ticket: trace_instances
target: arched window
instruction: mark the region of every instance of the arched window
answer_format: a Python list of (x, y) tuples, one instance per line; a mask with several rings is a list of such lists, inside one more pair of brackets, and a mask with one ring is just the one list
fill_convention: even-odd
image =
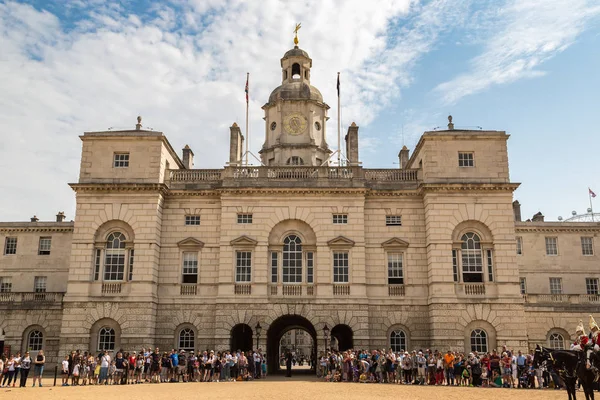
[(301, 239), (295, 235), (289, 235), (284, 239), (282, 267), (282, 283), (302, 283), (302, 262), (303, 256)]
[(38, 351), (42, 350), (43, 344), (43, 334), (41, 331), (37, 330), (33, 330), (28, 334), (27, 343), (28, 343), (27, 350), (30, 351)]
[(393, 330), (390, 335), (390, 347), (394, 352), (407, 351), (407, 346), (406, 335), (403, 330)]
[(304, 165), (303, 159), (300, 157), (296, 156), (292, 156), (287, 160), (286, 165), (299, 166)]
[(292, 66), (292, 79), (300, 79), (301, 77), (301, 71), (300, 66), (298, 63), (294, 63)]
[(471, 332), (470, 338), (471, 344), (471, 351), (483, 352), (484, 353), (488, 351), (488, 337), (486, 332), (482, 329), (476, 329)]
[[(127, 243), (127, 237), (121, 231), (114, 231), (107, 235), (105, 242), (96, 244), (94, 261), (95, 265), (94, 274), (94, 280), (100, 280), (100, 276), (105, 281), (118, 281), (131, 280), (133, 273), (134, 251)], [(129, 273), (125, 276), (126, 271)]]
[(468, 232), (461, 237), (461, 249), (462, 257), (461, 257), (463, 276), (463, 282), (483, 282), (483, 258), (480, 238), (476, 233)]
[(116, 334), (114, 329), (109, 327), (102, 327), (98, 333), (98, 348), (97, 350), (101, 351), (105, 350), (114, 351), (115, 349)]
[(178, 348), (187, 351), (195, 351), (195, 335), (194, 331), (190, 328), (183, 328), (179, 333)]
[(563, 350), (564, 348), (564, 338), (561, 334), (557, 333), (552, 333), (549, 337), (549, 347), (556, 350)]

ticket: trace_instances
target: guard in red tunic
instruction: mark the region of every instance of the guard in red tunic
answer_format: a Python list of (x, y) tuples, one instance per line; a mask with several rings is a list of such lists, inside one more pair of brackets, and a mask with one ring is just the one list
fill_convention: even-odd
[(576, 329), (576, 337), (575, 341), (571, 347), (571, 350), (582, 351), (584, 350), (587, 345), (589, 340), (587, 335), (585, 334), (585, 330), (582, 319), (580, 320), (578, 325)]

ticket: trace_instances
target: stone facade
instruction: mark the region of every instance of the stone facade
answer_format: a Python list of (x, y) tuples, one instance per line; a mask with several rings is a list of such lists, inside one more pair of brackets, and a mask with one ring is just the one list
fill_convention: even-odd
[[(474, 346), (527, 348), (541, 342), (558, 346), (559, 334), (565, 346), (578, 320), (600, 310), (600, 259), (595, 248), (600, 232), (600, 223), (521, 222), (513, 204), (513, 192), (519, 185), (509, 181), (506, 132), (454, 130), (425, 132), (411, 155), (403, 148), (401, 169), (366, 169), (358, 163), (358, 126), (352, 124), (346, 137), (352, 158), (346, 166), (334, 166), (325, 161), (330, 152), (324, 138), (328, 107), (309, 81), (312, 61), (304, 51), (294, 49), (282, 59), (283, 85), (276, 89), (265, 106), (266, 138), (262, 153), (264, 166), (242, 166), (243, 135), (235, 123), (232, 127), (229, 165), (221, 169), (192, 169), (193, 153), (186, 145), (184, 164), (161, 132), (142, 130), (141, 122), (131, 131), (87, 132), (81, 136), (83, 144), (79, 181), (70, 185), (78, 195), (75, 222), (0, 223), (0, 242), (4, 248), (0, 260), (0, 325), (12, 350), (44, 346), (51, 362), (70, 349), (122, 348), (131, 350), (143, 347), (215, 349), (260, 347), (267, 350), (270, 364), (275, 365), (280, 338), (291, 329), (304, 329), (321, 350), (332, 336), (341, 347), (448, 348), (468, 351)], [(40, 238), (52, 237), (50, 254), (40, 254)], [(547, 255), (547, 236), (557, 243), (557, 255)], [(34, 287), (35, 276), (47, 276), (44, 290)], [(582, 255), (582, 238), (592, 245), (592, 255)], [(31, 338), (32, 331), (43, 336), (41, 345)], [(550, 293), (550, 278), (561, 278), (559, 293), (555, 279)], [(302, 165), (287, 160), (300, 156)]]

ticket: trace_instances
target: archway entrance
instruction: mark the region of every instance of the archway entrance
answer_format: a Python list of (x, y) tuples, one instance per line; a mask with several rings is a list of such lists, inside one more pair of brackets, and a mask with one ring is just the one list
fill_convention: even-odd
[(249, 325), (245, 324), (237, 324), (232, 328), (230, 338), (230, 349), (233, 351), (239, 350), (244, 351), (248, 351), (253, 349), (253, 332)]
[(337, 345), (337, 350), (344, 351), (349, 349), (353, 349), (353, 332), (351, 328), (347, 325), (343, 324), (335, 325), (331, 330), (331, 337), (335, 338), (335, 342)]
[[(317, 354), (316, 341), (317, 337), (315, 328), (310, 321), (299, 315), (284, 315), (272, 322), (267, 332), (267, 362), (269, 373), (275, 373), (285, 370), (285, 364), (282, 368), (280, 364), (281, 351), (286, 350), (292, 350), (292, 348), (281, 347), (283, 337), (289, 332), (293, 332), (291, 336), (295, 336), (296, 332), (301, 331), (305, 332), (306, 339), (312, 340), (312, 346), (303, 350), (308, 358), (317, 361)], [(313, 365), (310, 369), (304, 369), (314, 374), (316, 370)]]

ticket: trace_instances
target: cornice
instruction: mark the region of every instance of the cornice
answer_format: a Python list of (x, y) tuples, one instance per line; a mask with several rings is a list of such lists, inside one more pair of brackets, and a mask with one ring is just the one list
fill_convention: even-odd
[(0, 226), (0, 232), (73, 232), (74, 228), (72, 225), (68, 227), (34, 227), (36, 226), (28, 227), (18, 227)]
[(281, 194), (290, 195), (295, 195), (300, 194), (304, 195), (309, 194), (338, 194), (365, 195), (369, 190), (365, 188), (321, 188), (317, 187), (313, 188), (287, 188), (264, 187), (260, 188), (225, 188), (217, 190), (222, 194), (227, 194), (231, 195), (242, 194), (265, 195)]
[(466, 183), (422, 183), (419, 187), (419, 194), (425, 194), (425, 192), (452, 192), (457, 193), (473, 191), (481, 191), (514, 192), (520, 185), (520, 183)]
[(600, 223), (597, 223), (596, 226), (591, 225), (581, 226), (577, 226), (569, 225), (561, 226), (555, 223), (548, 226), (537, 225), (531, 226), (515, 225), (515, 233), (530, 232), (554, 232), (558, 233), (571, 232), (579, 232), (600, 233)]
[(168, 187), (162, 183), (70, 183), (69, 185), (76, 193), (95, 192), (158, 192), (164, 195), (168, 192)]

